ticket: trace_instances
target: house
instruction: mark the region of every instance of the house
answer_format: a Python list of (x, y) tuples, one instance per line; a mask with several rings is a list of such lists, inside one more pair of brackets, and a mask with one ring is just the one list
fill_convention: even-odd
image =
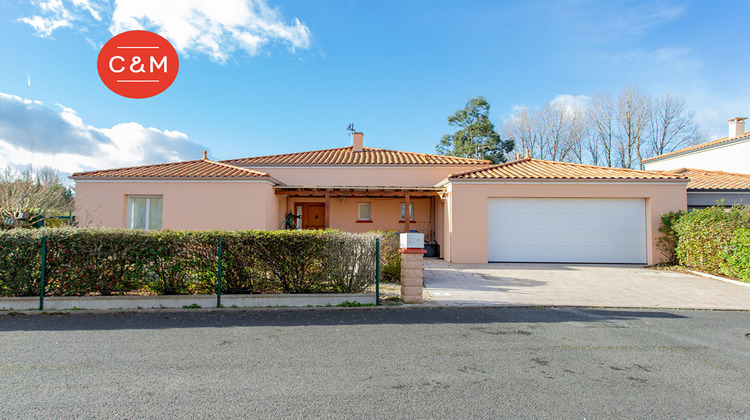
[(721, 171), (750, 174), (750, 132), (745, 131), (745, 118), (734, 118), (729, 121), (729, 133), (726, 137), (681, 149), (646, 159), (641, 162), (644, 170), (673, 170), (683, 168), (691, 168), (712, 171)]
[(200, 160), (77, 173), (72, 176), (76, 183), (76, 215), (80, 225), (145, 229), (233, 230), (238, 229), (281, 229), (286, 219), (304, 229), (332, 228), (356, 232), (376, 230), (424, 232), (426, 241), (440, 244), (440, 256), (454, 263), (485, 263), (492, 261), (634, 263), (657, 263), (661, 257), (655, 245), (661, 213), (685, 208), (687, 178), (682, 174), (607, 168), (526, 158), (495, 166), (488, 161), (363, 147), (363, 133), (354, 133), (351, 147), (237, 159), (215, 162), (204, 156)]
[(687, 189), (688, 208), (695, 209), (709, 207), (723, 201), (725, 205), (750, 205), (750, 131), (745, 131), (745, 118), (729, 119), (729, 133), (727, 137), (692, 146), (643, 160), (642, 164), (645, 170), (667, 171), (685, 175), (690, 179)]
[(670, 172), (686, 176), (689, 180), (687, 187), (687, 201), (688, 209), (699, 209), (713, 206), (722, 201), (726, 206), (735, 205), (742, 205), (746, 206), (750, 205), (750, 174), (745, 174), (729, 173), (721, 171), (709, 171), (698, 169), (679, 168)]

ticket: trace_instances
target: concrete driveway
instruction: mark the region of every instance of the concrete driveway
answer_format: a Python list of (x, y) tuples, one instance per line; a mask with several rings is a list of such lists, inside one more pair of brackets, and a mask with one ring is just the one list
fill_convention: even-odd
[(488, 305), (511, 306), (582, 306), (591, 307), (725, 309), (750, 310), (750, 287), (743, 286), (683, 273), (645, 269), (640, 266), (626, 265), (498, 263), (490, 264), (450, 264), (438, 259), (424, 259), (424, 285), (438, 306), (481, 306)]

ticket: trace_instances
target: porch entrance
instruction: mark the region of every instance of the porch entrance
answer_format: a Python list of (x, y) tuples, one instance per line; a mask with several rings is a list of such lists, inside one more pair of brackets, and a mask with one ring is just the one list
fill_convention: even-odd
[(325, 207), (325, 203), (300, 203), (296, 205), (298, 210), (301, 210), (300, 220), (302, 229), (326, 229)]
[[(287, 202), (283, 205), (285, 215), (292, 213), (295, 217), (295, 224), (298, 229), (325, 229), (331, 227), (352, 232), (362, 232), (372, 230), (424, 233), (426, 242), (433, 243), (437, 240), (436, 225), (436, 201), (440, 197), (439, 193), (442, 189), (437, 187), (323, 187), (275, 186), (275, 193)], [(358, 204), (365, 204), (365, 211), (361, 213)], [(331, 225), (332, 206), (336, 218)]]

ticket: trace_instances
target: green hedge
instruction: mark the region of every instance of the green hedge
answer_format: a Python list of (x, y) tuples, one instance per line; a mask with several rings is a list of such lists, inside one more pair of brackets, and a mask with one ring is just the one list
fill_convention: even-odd
[(387, 233), (383, 233), (381, 241), (381, 258), (383, 262), (382, 275), (382, 279), (385, 281), (395, 283), (400, 283), (401, 273), (401, 255), (398, 251), (400, 245), (399, 238), (399, 233), (393, 232), (389, 232)]
[(682, 211), (665, 213), (661, 215), (661, 223), (658, 230), (661, 235), (657, 240), (657, 247), (662, 253), (667, 264), (676, 265), (678, 261), (676, 250), (679, 240), (678, 234), (675, 230), (676, 224), (681, 217), (688, 213), (682, 209)]
[(686, 267), (709, 273), (736, 277), (738, 273), (748, 269), (747, 265), (743, 266), (742, 251), (747, 244), (746, 237), (737, 236), (742, 230), (750, 228), (750, 210), (739, 206), (733, 207), (727, 210), (722, 207), (718, 206), (690, 212), (683, 215), (673, 224), (677, 237), (676, 255), (680, 264)]
[(12, 230), (0, 232), (0, 296), (30, 296), (39, 294), (42, 237), (47, 236), (46, 295), (57, 296), (143, 294), (200, 294), (215, 293), (217, 284), (218, 246), (220, 236), (222, 241), (222, 293), (354, 293), (363, 291), (375, 281), (375, 234), (353, 234), (335, 231), (267, 231), (203, 232), (169, 231), (148, 232), (119, 229), (104, 229), (46, 228), (35, 230)]
[(729, 276), (738, 278), (746, 282), (750, 282), (750, 229), (746, 228), (740, 228), (735, 232), (734, 237), (730, 242), (729, 245), (721, 255), (726, 260), (721, 266), (722, 272)]

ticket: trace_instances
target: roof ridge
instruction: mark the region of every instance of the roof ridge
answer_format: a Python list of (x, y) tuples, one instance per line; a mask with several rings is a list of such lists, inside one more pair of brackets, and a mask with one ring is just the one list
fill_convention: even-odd
[(490, 161), (486, 160), (454, 156), (441, 155), (419, 152), (415, 152), (369, 147), (364, 147), (361, 152), (354, 152), (352, 145), (343, 147), (297, 152), (221, 160), (221, 163), (249, 165), (298, 165), (302, 166), (319, 165), (393, 165), (397, 164), (416, 165), (448, 165), (455, 164), (492, 165)]
[(235, 169), (253, 174), (256, 174), (262, 176), (269, 176), (269, 174), (265, 172), (254, 170), (249, 168), (245, 168), (218, 161), (214, 161), (209, 159), (200, 159), (206, 162), (224, 167)]
[(202, 159), (136, 166), (73, 173), (69, 176), (73, 179), (98, 178), (158, 178), (162, 177), (171, 178), (264, 178), (274, 182), (278, 182), (267, 173), (211, 160), (204, 156)]
[(113, 168), (96, 170), (88, 171), (84, 171), (72, 173), (71, 176), (90, 174), (100, 172), (106, 172), (122, 170), (137, 169), (148, 168), (160, 166), (167, 166), (181, 164), (204, 161), (204, 159), (198, 159), (194, 160), (171, 162), (159, 163), (155, 164), (141, 165)]
[(683, 173), (692, 171), (701, 172), (709, 174), (723, 174), (735, 176), (750, 177), (750, 174), (744, 173), (731, 172), (716, 170), (710, 170), (698, 168), (681, 168), (677, 170), (679, 170)]
[(717, 171), (695, 168), (681, 168), (682, 174), (688, 177), (689, 181), (687, 186), (688, 191), (693, 190), (750, 190), (750, 174), (738, 173), (732, 173), (721, 171)]
[[(343, 147), (323, 149), (319, 149), (308, 151), (291, 152), (287, 153), (276, 154), (257, 156), (253, 156), (241, 158), (227, 159), (220, 162), (233, 161), (247, 159), (256, 159), (276, 157), (297, 155), (311, 153), (332, 151), (333, 150), (339, 150), (351, 148), (354, 146), (345, 146)], [(364, 147), (364, 149), (368, 149), (368, 147)]]
[(496, 164), (483, 168), (475, 168), (460, 172), (448, 175), (448, 179), (449, 178), (460, 176), (467, 175), (481, 171), (491, 170), (506, 166), (508, 166), (525, 161), (531, 161), (533, 158), (522, 158), (514, 161), (499, 163), (501, 164)]
[(665, 153), (642, 160), (641, 162), (648, 162), (662, 158), (676, 155), (690, 151), (697, 150), (707, 147), (709, 147), (734, 140), (743, 138), (750, 137), (750, 131), (745, 131), (744, 133), (738, 136), (732, 137), (724, 137), (695, 145), (685, 147), (680, 149)]
[[(552, 161), (532, 158), (525, 158), (517, 160), (483, 168), (479, 168), (452, 174), (447, 178), (468, 178), (472, 179), (479, 178), (536, 179), (653, 179), (657, 178), (668, 179), (686, 179), (685, 175), (660, 171), (648, 171), (636, 169), (607, 167), (567, 162)], [(591, 170), (590, 174), (581, 171)], [(562, 168), (574, 168), (577, 170), (567, 169)], [(529, 163), (535, 166), (524, 165)]]

